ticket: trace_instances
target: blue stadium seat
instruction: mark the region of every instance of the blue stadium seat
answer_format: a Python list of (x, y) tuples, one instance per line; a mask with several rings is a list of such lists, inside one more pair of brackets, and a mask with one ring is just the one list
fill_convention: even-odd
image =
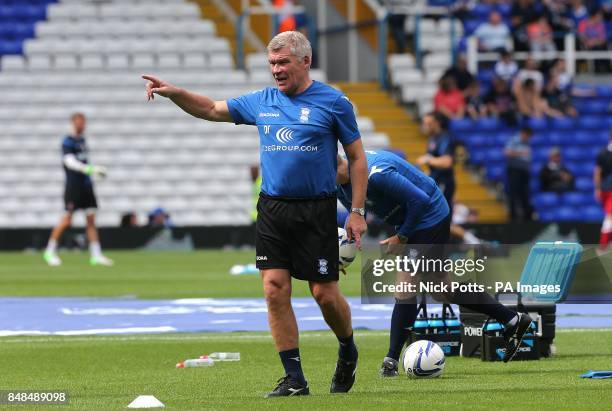
[(594, 163), (591, 161), (584, 161), (580, 162), (568, 162), (564, 165), (574, 174), (575, 178), (582, 177), (592, 177), (594, 168)]
[(0, 55), (8, 55), (23, 54), (23, 50), (22, 46), (23, 42), (18, 40), (10, 41), (7, 40), (0, 42)]
[(543, 209), (541, 210), (537, 210), (539, 216), (539, 220), (543, 222), (552, 222), (556, 220), (555, 218), (556, 216), (555, 212), (552, 210), (547, 209)]
[(568, 206), (561, 206), (555, 210), (555, 221), (581, 221), (582, 218), (580, 209)]
[(609, 102), (603, 99), (587, 99), (584, 108), (585, 108), (584, 113), (587, 114), (605, 114), (608, 110)]
[(459, 131), (464, 131), (476, 129), (474, 123), (471, 119), (467, 118), (464, 119), (455, 119), (451, 120), (449, 127), (450, 130), (454, 132)]
[(491, 118), (482, 118), (476, 121), (475, 124), (477, 130), (482, 131), (488, 131), (495, 130), (501, 126), (499, 119), (494, 117), (489, 117)]
[(578, 118), (578, 126), (583, 129), (605, 129), (606, 125), (603, 117), (591, 115), (585, 115)]
[(503, 132), (497, 132), (494, 137), (495, 141), (496, 146), (504, 147), (511, 138), (512, 138), (513, 134), (505, 131), (501, 131)]
[(557, 193), (547, 192), (541, 192), (533, 195), (531, 199), (532, 206), (539, 210), (542, 209), (551, 209), (557, 207), (560, 203), (559, 195)]
[(543, 147), (543, 146), (547, 147), (551, 145), (548, 134), (544, 132), (535, 132), (532, 136), (530, 140), (530, 144), (534, 147)]
[(532, 148), (532, 161), (539, 162), (545, 162), (548, 160), (550, 149), (549, 147), (541, 147), (537, 148)]
[(562, 151), (563, 158), (567, 161), (585, 161), (590, 160), (595, 157), (591, 155), (590, 151), (584, 148), (570, 147), (565, 147)]
[(506, 173), (506, 169), (505, 165), (488, 165), (486, 171), (486, 176), (489, 181), (503, 181), (505, 178)]
[(573, 144), (580, 145), (594, 146), (599, 145), (599, 135), (591, 131), (577, 131), (571, 135), (572, 140)]
[(572, 130), (575, 126), (575, 121), (573, 118), (567, 117), (564, 117), (560, 118), (551, 118), (550, 121), (550, 126), (555, 129), (563, 131), (564, 130)]
[(596, 87), (596, 92), (597, 96), (602, 97), (612, 97), (612, 86), (606, 85), (600, 85)]
[(587, 193), (579, 192), (566, 192), (561, 195), (561, 203), (565, 205), (573, 206), (578, 207), (582, 207), (592, 205), (594, 205), (594, 201), (595, 201), (593, 196)]
[(589, 207), (585, 207), (582, 211), (582, 217), (583, 221), (594, 222), (600, 222), (602, 221), (604, 217), (604, 213), (601, 207), (597, 206), (587, 206)]
[(497, 165), (501, 162), (505, 163), (506, 157), (503, 149), (501, 149), (497, 147), (493, 148), (490, 148), (486, 150), (486, 154), (485, 161), (487, 164)]
[(599, 131), (594, 133), (592, 133), (596, 136), (597, 140), (597, 145), (601, 146), (602, 147), (606, 145), (612, 137), (612, 133), (609, 131)]
[(545, 118), (529, 118), (527, 123), (534, 131), (545, 130), (548, 128), (548, 124)]
[(576, 189), (581, 191), (584, 192), (593, 193), (594, 195), (594, 187), (593, 183), (592, 178), (582, 177), (577, 177), (575, 180), (575, 185)]
[(464, 23), (464, 28), (465, 34), (466, 36), (470, 36), (477, 28), (482, 22), (482, 21), (474, 19), (469, 19), (471, 20), (466, 20)]
[(469, 153), (469, 160), (471, 164), (478, 165), (482, 165), (485, 160), (486, 155), (485, 150), (471, 150)]

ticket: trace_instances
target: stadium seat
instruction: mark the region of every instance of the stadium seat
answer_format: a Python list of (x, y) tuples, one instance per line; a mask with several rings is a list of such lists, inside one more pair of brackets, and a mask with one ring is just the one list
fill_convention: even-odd
[(539, 210), (542, 209), (550, 209), (558, 207), (560, 204), (560, 199), (558, 194), (549, 192), (542, 192), (536, 194), (532, 196), (531, 200), (532, 206)]

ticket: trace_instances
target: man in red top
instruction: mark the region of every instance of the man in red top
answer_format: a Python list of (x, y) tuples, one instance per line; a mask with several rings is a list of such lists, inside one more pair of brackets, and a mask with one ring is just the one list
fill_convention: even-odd
[(440, 89), (439, 89), (434, 97), (434, 102), (435, 110), (442, 113), (449, 118), (463, 118), (465, 114), (465, 101), (463, 93), (459, 90), (453, 77), (445, 76), (440, 79), (439, 84)]

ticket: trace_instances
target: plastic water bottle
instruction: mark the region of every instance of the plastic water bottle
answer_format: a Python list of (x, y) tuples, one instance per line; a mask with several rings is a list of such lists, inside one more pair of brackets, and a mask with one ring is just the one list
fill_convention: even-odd
[(213, 352), (213, 353), (206, 355), (201, 356), (200, 358), (209, 358), (213, 360), (214, 361), (239, 361), (240, 359), (240, 353), (238, 352)]
[(180, 368), (201, 367), (207, 367), (212, 366), (214, 365), (214, 361), (213, 359), (208, 357), (204, 358), (200, 357), (202, 358), (194, 359), (188, 359), (182, 362), (180, 362), (176, 364), (176, 368)]
[(427, 334), (428, 322), (423, 316), (419, 316), (415, 321), (413, 327), (415, 334), (419, 336)]
[(429, 320), (429, 328), (431, 333), (434, 334), (443, 334), (445, 333), (444, 328), (444, 322), (443, 320), (439, 318), (437, 314), (434, 314)]

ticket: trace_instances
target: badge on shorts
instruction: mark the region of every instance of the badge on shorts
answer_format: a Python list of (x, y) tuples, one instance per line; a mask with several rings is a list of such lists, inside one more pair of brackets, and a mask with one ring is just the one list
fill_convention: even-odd
[(310, 109), (306, 108), (301, 108), (301, 110), (300, 121), (304, 123), (308, 122), (309, 118)]
[(319, 267), (318, 268), (318, 272), (322, 275), (327, 275), (328, 273), (328, 261), (325, 259), (318, 259), (318, 263)]

